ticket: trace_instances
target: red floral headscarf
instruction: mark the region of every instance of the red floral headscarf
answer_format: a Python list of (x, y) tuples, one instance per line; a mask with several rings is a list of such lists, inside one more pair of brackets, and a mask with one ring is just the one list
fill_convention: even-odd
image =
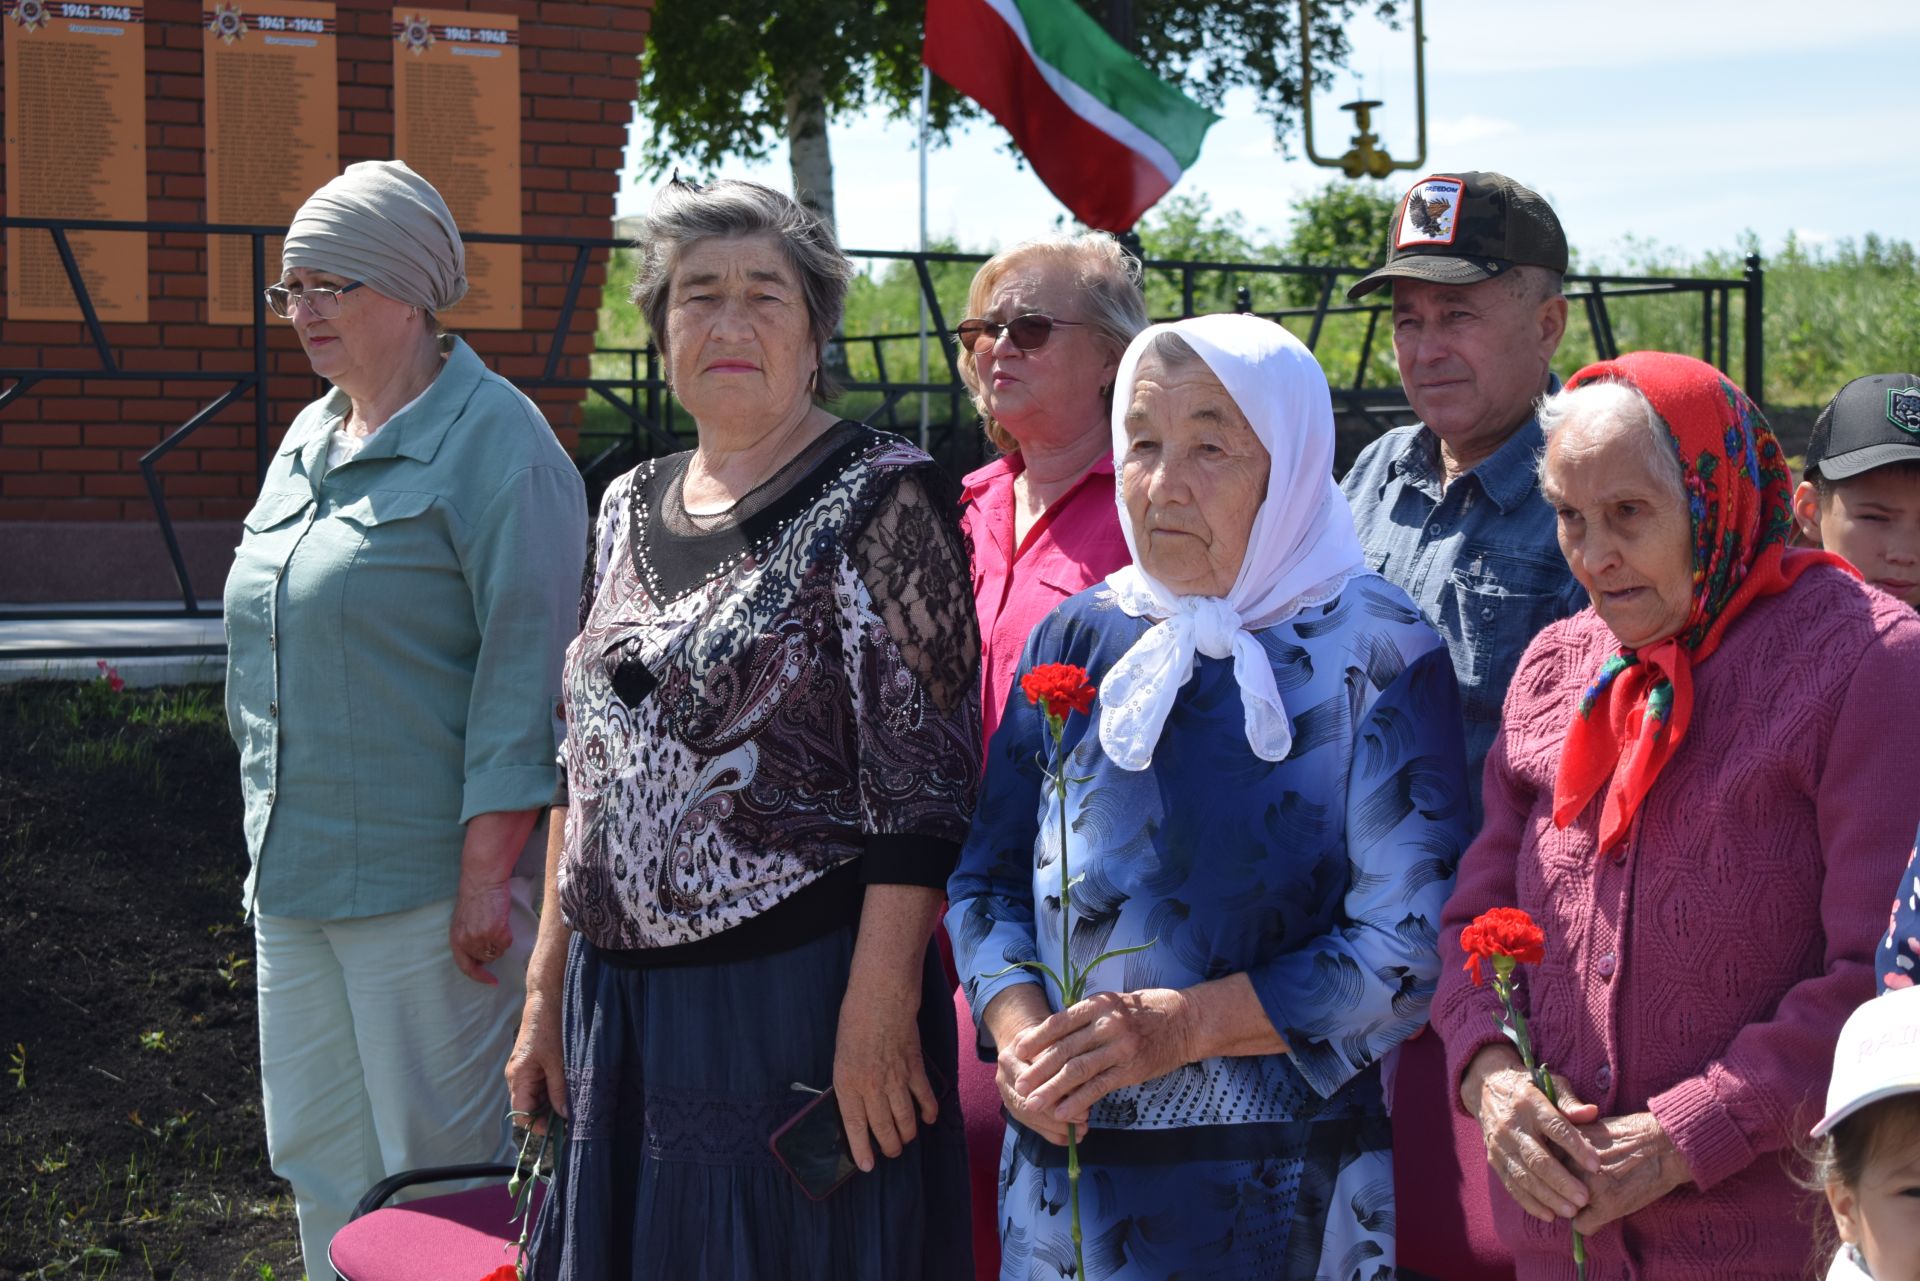
[(1686, 735), (1693, 708), (1692, 668), (1713, 654), (1730, 623), (1755, 600), (1786, 590), (1801, 573), (1824, 562), (1854, 572), (1846, 562), (1826, 552), (1789, 550), (1791, 477), (1777, 441), (1753, 401), (1712, 366), (1688, 356), (1645, 351), (1590, 365), (1566, 382), (1567, 391), (1600, 381), (1624, 382), (1646, 397), (1667, 427), (1683, 469), (1693, 544), (1693, 594), (1690, 615), (1678, 634), (1639, 650), (1624, 647), (1608, 658), (1580, 699), (1567, 738), (1554, 793), (1554, 821), (1565, 829), (1604, 787), (1598, 847), (1605, 852), (1626, 836), (1638, 807)]

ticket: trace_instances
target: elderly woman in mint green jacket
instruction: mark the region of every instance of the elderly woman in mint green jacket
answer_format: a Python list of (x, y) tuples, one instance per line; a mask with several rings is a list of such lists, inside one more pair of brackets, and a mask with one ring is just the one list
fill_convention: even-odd
[(240, 757), (250, 869), (244, 900), (255, 922), (264, 1111), (273, 1169), (292, 1184), (309, 1276), (331, 1276), (326, 1246), (369, 1186), (400, 1169), (496, 1159), (508, 1142), (500, 1077), (520, 1019), (526, 955), (535, 934), (529, 894), (545, 839), (536, 822), (556, 788), (556, 705), (563, 652), (572, 635), (586, 516), (582, 479), (536, 407), (458, 340), (441, 341), (434, 313), (466, 293), (461, 242), (447, 206), (427, 181), (397, 161), (353, 164), (303, 205), (285, 238), (283, 279), (267, 293), (332, 391), (298, 415), (266, 473), (226, 586), (227, 712)]

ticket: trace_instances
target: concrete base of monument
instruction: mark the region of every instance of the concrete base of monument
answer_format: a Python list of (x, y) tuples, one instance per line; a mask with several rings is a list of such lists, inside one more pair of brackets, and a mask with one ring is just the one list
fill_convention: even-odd
[(53, 607), (0, 602), (0, 684), (34, 680), (92, 680), (101, 677), (100, 662), (105, 661), (123, 681), (135, 686), (217, 683), (224, 680), (226, 656), (223, 623), (218, 613), (189, 618), (176, 602), (171, 612), (151, 601), (70, 602)]
[[(15, 606), (53, 606), (65, 603), (111, 601), (182, 605), (182, 591), (157, 522), (0, 521), (0, 603), (0, 614)], [(174, 528), (199, 606), (218, 615), (225, 578), (241, 536), (240, 522), (236, 521), (177, 521)]]

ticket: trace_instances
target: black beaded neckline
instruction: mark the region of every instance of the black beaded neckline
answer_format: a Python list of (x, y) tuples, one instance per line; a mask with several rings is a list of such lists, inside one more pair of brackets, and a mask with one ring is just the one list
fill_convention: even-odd
[(851, 428), (843, 442), (824, 453), (814, 466), (794, 480), (785, 492), (753, 513), (709, 531), (681, 534), (662, 517), (669, 499), (679, 492), (692, 457), (691, 451), (649, 461), (635, 474), (628, 501), (631, 557), (640, 582), (656, 602), (667, 603), (735, 570), (745, 559), (762, 559), (778, 541), (790, 523), (811, 508), (860, 456), (876, 443), (874, 429), (844, 420), (829, 431)]

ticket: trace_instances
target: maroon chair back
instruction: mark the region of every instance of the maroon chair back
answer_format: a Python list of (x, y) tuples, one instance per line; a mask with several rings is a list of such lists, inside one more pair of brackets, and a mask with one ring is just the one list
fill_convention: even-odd
[[(502, 1180), (479, 1188), (379, 1208), (351, 1221), (334, 1238), (328, 1251), (333, 1269), (342, 1281), (479, 1281), (499, 1266), (514, 1263), (519, 1224), (509, 1224), (514, 1204)], [(529, 1214), (536, 1215), (544, 1187), (535, 1186)]]

